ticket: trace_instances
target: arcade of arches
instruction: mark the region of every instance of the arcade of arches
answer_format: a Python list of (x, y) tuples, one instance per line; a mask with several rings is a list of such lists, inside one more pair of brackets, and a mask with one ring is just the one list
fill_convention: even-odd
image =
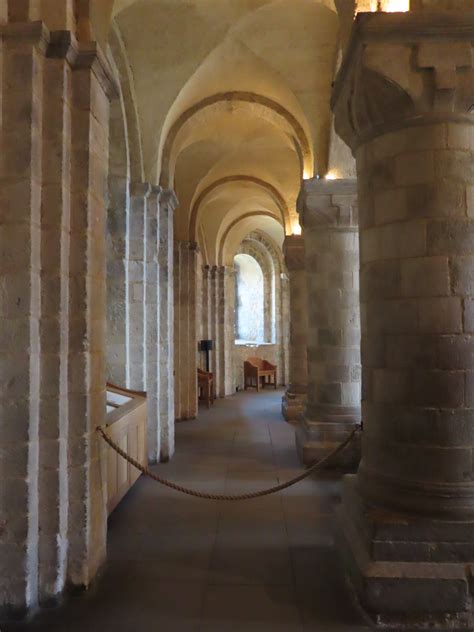
[(276, 364), (284, 415), (296, 437), (294, 450), (305, 464), (330, 453), (363, 420), (363, 431), (334, 464), (346, 474), (336, 520), (342, 567), (364, 612), (379, 626), (471, 629), (473, 625), (474, 519), (474, 0), (105, 0), (0, 0), (1, 71), (0, 254), (0, 606), (2, 619), (22, 615), (59, 599), (68, 588), (88, 588), (107, 561), (107, 449), (95, 429), (106, 422), (106, 383), (147, 394), (146, 447), (149, 464), (169, 461), (181, 450), (174, 431), (183, 420), (200, 428), (197, 369), (206, 367), (197, 343), (212, 340), (210, 363), (216, 395), (228, 407), (243, 387), (243, 360), (256, 355)]

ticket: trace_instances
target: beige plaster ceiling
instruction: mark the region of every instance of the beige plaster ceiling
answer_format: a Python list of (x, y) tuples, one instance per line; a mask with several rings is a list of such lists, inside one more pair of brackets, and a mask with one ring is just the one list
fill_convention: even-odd
[(180, 202), (175, 221), (176, 239), (203, 240), (211, 263), (215, 263), (224, 250), (233, 249), (235, 240), (265, 225), (278, 243), (297, 221), (295, 206), (302, 178), (327, 172), (331, 121), (329, 101), (339, 42), (339, 20), (332, 0), (116, 0), (112, 7), (110, 0), (105, 0), (101, 13), (103, 21), (112, 14), (115, 29), (125, 52), (133, 89), (132, 96), (140, 130), (144, 175), (147, 180), (175, 190)]

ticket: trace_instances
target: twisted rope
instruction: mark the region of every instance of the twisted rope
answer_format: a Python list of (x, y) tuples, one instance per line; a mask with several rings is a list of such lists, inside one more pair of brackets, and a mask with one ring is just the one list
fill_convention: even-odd
[(294, 478), (267, 489), (249, 493), (236, 495), (216, 494), (212, 494), (191, 489), (172, 482), (152, 472), (146, 467), (130, 456), (115, 443), (112, 440), (106, 433), (102, 427), (98, 427), (97, 431), (114, 451), (143, 474), (163, 485), (181, 493), (195, 497), (208, 500), (225, 501), (238, 501), (249, 500), (269, 495), (283, 490), (303, 480), (319, 469), (326, 465), (333, 458), (343, 451), (353, 440), (361, 428), (358, 424), (347, 438), (336, 448), (326, 456), (311, 465), (301, 474)]

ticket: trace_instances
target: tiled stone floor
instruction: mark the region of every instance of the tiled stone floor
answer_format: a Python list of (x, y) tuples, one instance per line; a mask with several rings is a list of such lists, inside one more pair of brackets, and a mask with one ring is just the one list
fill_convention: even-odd
[[(280, 494), (243, 503), (216, 503), (180, 495), (142, 477), (111, 517), (109, 525), (109, 561), (101, 578), (88, 594), (71, 598), (64, 607), (44, 612), (31, 623), (1, 627), (2, 632), (22, 630), (34, 632), (134, 632), (154, 630), (158, 632), (360, 632), (367, 631), (351, 601), (333, 544), (333, 507), (339, 496), (340, 482), (338, 475), (326, 473), (322, 477), (310, 479)], [(198, 420), (180, 423), (177, 427), (177, 453), (171, 463), (156, 467), (161, 473), (176, 481), (204, 490), (235, 492), (262, 488), (294, 476), (301, 468), (296, 457), (293, 428), (284, 422), (280, 414), (281, 392), (268, 391), (259, 394), (249, 393), (218, 401), (211, 411), (202, 410)]]

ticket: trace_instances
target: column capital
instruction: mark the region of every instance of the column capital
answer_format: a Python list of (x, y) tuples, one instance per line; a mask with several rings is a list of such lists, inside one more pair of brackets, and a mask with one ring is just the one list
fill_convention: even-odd
[(377, 136), (409, 126), (416, 126), (424, 123), (468, 121), (474, 123), (472, 104), (474, 100), (474, 12), (423, 12), (400, 13), (361, 13), (356, 18), (349, 46), (335, 82), (332, 100), (337, 134), (355, 151), (358, 146)]
[(136, 183), (130, 183), (129, 190), (131, 197), (142, 197), (147, 198), (150, 194), (152, 192), (152, 188), (150, 184), (146, 182), (138, 182)]
[(79, 50), (77, 41), (74, 35), (71, 31), (54, 31), (50, 33), (50, 39), (47, 51), (47, 55), (49, 58), (60, 59), (64, 59), (71, 65), (75, 64)]
[(162, 191), (162, 187), (158, 185), (150, 185), (150, 188), (149, 197), (155, 197), (159, 202)]
[(174, 190), (170, 189), (162, 189), (160, 197), (160, 203), (167, 206), (169, 210), (174, 211), (179, 205), (179, 201)]
[(313, 178), (304, 181), (298, 199), (297, 207), (305, 230), (310, 230), (320, 227), (329, 227), (335, 229), (345, 229), (356, 228), (358, 220), (357, 203), (357, 181), (353, 179), (347, 179), (329, 180)]
[(35, 21), (33, 22), (12, 22), (0, 25), (0, 39), (6, 40), (20, 44), (27, 42), (33, 46), (37, 46), (41, 52), (45, 54), (50, 42), (50, 35), (49, 31), (42, 21)]
[(235, 274), (235, 272), (234, 267), (225, 265), (220, 265), (222, 266), (217, 266), (217, 272), (220, 276), (224, 277), (227, 276), (231, 276)]
[(200, 251), (198, 243), (194, 241), (179, 240), (175, 240), (175, 246), (180, 249), (183, 250), (187, 250), (198, 253)]
[(90, 69), (96, 77), (102, 88), (109, 99), (114, 99), (118, 98), (120, 93), (119, 88), (114, 78), (109, 64), (105, 56), (96, 42), (91, 42), (83, 43), (79, 42), (76, 55), (75, 56), (72, 65), (73, 70)]
[(305, 256), (304, 235), (290, 235), (285, 237), (283, 245), (283, 251), (286, 267), (290, 272), (304, 270), (305, 268)]

